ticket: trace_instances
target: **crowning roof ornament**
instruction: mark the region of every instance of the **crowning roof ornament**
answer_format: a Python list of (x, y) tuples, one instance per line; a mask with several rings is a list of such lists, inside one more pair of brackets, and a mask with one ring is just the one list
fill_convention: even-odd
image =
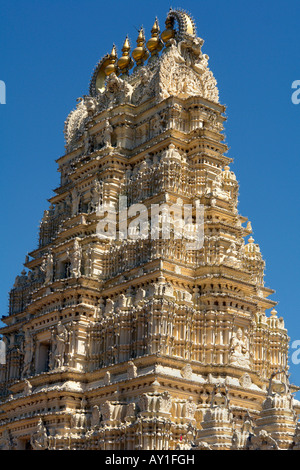
[[(168, 48), (172, 43), (173, 38), (177, 43), (189, 39), (196, 38), (196, 28), (195, 23), (191, 15), (184, 11), (179, 9), (174, 10), (170, 9), (165, 22), (166, 28), (159, 37), (160, 30), (157, 17), (151, 30), (151, 38), (147, 41), (147, 46), (152, 56), (157, 56), (162, 49), (164, 43)], [(114, 45), (112, 53), (103, 57), (98, 63), (94, 70), (90, 84), (90, 95), (94, 96), (100, 92), (104, 91), (105, 76), (107, 75), (105, 69), (109, 66), (108, 70), (117, 74), (123, 73), (127, 74), (133, 63), (129, 58), (130, 47), (128, 35), (122, 47), (123, 56), (118, 60), (118, 66), (112, 71), (111, 63), (115, 64), (116, 49)], [(145, 46), (145, 36), (144, 29), (140, 28), (137, 40), (137, 46), (132, 53), (133, 58), (135, 59), (138, 65), (143, 65), (149, 54)], [(200, 43), (203, 44), (203, 39)], [(114, 54), (112, 58), (113, 51)]]
[[(81, 136), (84, 124), (95, 112), (99, 112), (112, 106), (126, 104), (138, 105), (149, 99), (155, 99), (157, 104), (170, 96), (176, 96), (183, 99), (193, 96), (199, 96), (219, 104), (219, 95), (216, 81), (208, 66), (208, 56), (201, 51), (204, 40), (196, 36), (196, 27), (193, 18), (185, 11), (178, 9), (170, 9), (166, 18), (164, 31), (160, 33), (158, 18), (155, 19), (151, 32), (151, 36), (147, 41), (142, 27), (139, 31), (136, 46), (131, 53), (130, 41), (127, 35), (123, 45), (121, 57), (117, 58), (117, 52), (115, 44), (110, 54), (106, 54), (99, 62), (95, 68), (90, 82), (89, 95), (82, 98), (76, 108), (69, 115), (65, 124), (65, 130), (66, 148), (70, 151), (76, 147), (76, 143)], [(135, 62), (137, 66), (129, 73)]]

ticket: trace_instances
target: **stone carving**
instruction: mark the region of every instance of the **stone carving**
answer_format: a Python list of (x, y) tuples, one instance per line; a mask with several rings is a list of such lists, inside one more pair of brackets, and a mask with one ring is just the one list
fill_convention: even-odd
[(26, 377), (26, 376), (30, 375), (31, 371), (32, 362), (34, 351), (34, 344), (32, 335), (29, 330), (25, 330), (24, 341), (23, 343), (24, 361), (23, 369), (22, 373), (22, 377)]
[(133, 87), (125, 80), (119, 77), (113, 72), (108, 78), (106, 84), (106, 89), (105, 93), (108, 98), (109, 107), (115, 105), (127, 103), (131, 102), (131, 98), (133, 91)]
[(137, 84), (134, 86), (131, 98), (132, 103), (136, 105), (140, 104), (146, 101), (151, 98), (155, 95), (155, 90), (157, 77), (157, 73), (156, 68), (153, 68), (149, 63), (146, 68), (142, 66), (135, 77)]
[(105, 421), (109, 421), (113, 419), (114, 406), (111, 402), (107, 401), (100, 406), (101, 414), (104, 422)]
[(233, 334), (230, 344), (229, 355), (229, 361), (231, 365), (235, 365), (246, 368), (250, 368), (250, 361), (249, 346), (248, 341), (240, 327), (235, 334)]
[(128, 379), (132, 379), (137, 377), (137, 368), (133, 362), (131, 361), (129, 361), (127, 371)]
[(71, 195), (72, 199), (71, 214), (73, 216), (77, 215), (78, 213), (80, 201), (80, 195), (76, 188), (73, 188)]
[(113, 300), (108, 298), (106, 301), (105, 312), (104, 310), (105, 315), (109, 315), (109, 314), (113, 313), (114, 309), (114, 304)]
[(193, 420), (195, 416), (196, 409), (197, 407), (195, 402), (193, 401), (192, 397), (189, 397), (188, 401), (187, 399), (186, 401), (183, 408), (183, 415), (186, 419), (191, 420)]
[(279, 448), (277, 443), (275, 439), (273, 439), (271, 435), (265, 430), (261, 430), (258, 435), (251, 436), (248, 446), (249, 451), (250, 450), (278, 450)]
[(73, 428), (80, 429), (85, 429), (87, 425), (86, 407), (87, 403), (86, 399), (84, 397), (81, 401), (81, 403), (80, 410), (76, 411), (72, 416), (72, 422), (71, 424)]
[(66, 349), (68, 342), (68, 332), (65, 326), (60, 322), (58, 322), (55, 333), (53, 329), (52, 349), (51, 354), (50, 368), (56, 369), (65, 366), (65, 355)]
[(200, 442), (196, 445), (197, 446), (192, 449), (194, 450), (212, 450), (211, 446), (206, 442), (204, 441), (198, 441)]
[(160, 68), (160, 78), (159, 82), (160, 92), (160, 98), (164, 99), (171, 95), (185, 98), (192, 95), (198, 95), (216, 102), (218, 102), (219, 98), (218, 90), (216, 85), (217, 83), (207, 65), (208, 61), (208, 56), (202, 56), (200, 61), (192, 67), (190, 66), (191, 58), (186, 62), (185, 58), (181, 55), (180, 50), (190, 50), (185, 46), (184, 48), (182, 42), (180, 49), (174, 44), (166, 51), (163, 57)]
[(176, 161), (181, 162), (182, 159), (180, 154), (176, 148), (174, 144), (170, 144), (168, 150), (163, 153), (161, 160), (162, 162), (167, 161), (165, 162), (172, 161)]
[(92, 429), (96, 428), (100, 425), (101, 415), (99, 406), (95, 405), (94, 405), (92, 409), (91, 423), (91, 427)]
[(32, 392), (32, 386), (30, 382), (26, 379), (24, 381), (24, 394), (26, 395), (30, 395)]
[(193, 374), (192, 368), (190, 364), (188, 364), (184, 366), (181, 371), (181, 375), (184, 379), (189, 380), (193, 379), (192, 378), (192, 374)]
[(100, 206), (102, 202), (103, 186), (102, 182), (99, 182), (99, 180), (96, 180), (93, 187), (91, 192), (90, 211), (91, 212), (95, 211), (96, 213), (99, 209), (99, 205)]
[(104, 376), (104, 385), (110, 385), (111, 383), (111, 375), (109, 371), (106, 371), (105, 375)]
[(135, 417), (136, 413), (136, 404), (133, 402), (129, 403), (128, 403), (126, 407), (126, 418), (131, 418)]
[(110, 123), (108, 119), (106, 119), (105, 122), (105, 126), (103, 130), (103, 143), (104, 147), (109, 148), (111, 148), (111, 137), (113, 130), (113, 128)]
[(44, 450), (48, 449), (48, 439), (47, 430), (42, 421), (42, 419), (39, 419), (37, 426), (37, 430), (31, 437), (30, 441), (31, 445), (34, 450)]
[(85, 100), (79, 97), (77, 106), (75, 110), (71, 111), (65, 123), (64, 131), (66, 146), (67, 151), (72, 151), (75, 147), (76, 143), (84, 129), (84, 124), (88, 116), (88, 110), (91, 106), (89, 104), (87, 109)]
[(52, 282), (53, 280), (53, 275), (54, 261), (52, 253), (51, 252), (46, 256), (48, 257), (44, 258), (43, 262), (40, 268), (43, 273), (44, 273), (45, 277), (45, 283), (47, 284)]
[(7, 429), (5, 429), (2, 434), (0, 441), (0, 450), (14, 450), (16, 444), (14, 439), (13, 439), (9, 430)]
[(94, 137), (90, 136), (88, 131), (86, 130), (84, 133), (83, 147), (84, 155), (89, 155), (92, 151), (93, 153), (95, 145), (95, 141)]
[(245, 373), (244, 375), (240, 377), (239, 381), (240, 385), (244, 388), (250, 388), (252, 384), (252, 381), (250, 376), (248, 375), (250, 374)]
[(71, 258), (71, 273), (72, 277), (79, 277), (81, 274), (82, 249), (77, 239), (75, 239), (74, 244), (73, 252)]

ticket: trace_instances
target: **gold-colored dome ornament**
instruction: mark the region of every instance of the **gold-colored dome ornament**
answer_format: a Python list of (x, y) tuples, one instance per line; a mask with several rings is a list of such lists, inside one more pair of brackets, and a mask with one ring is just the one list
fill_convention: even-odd
[(161, 34), (161, 39), (165, 44), (167, 48), (170, 44), (170, 40), (175, 37), (174, 22), (174, 18), (168, 16), (165, 22), (166, 28)]
[(127, 35), (122, 48), (122, 55), (118, 61), (117, 63), (118, 67), (123, 75), (128, 73), (128, 72), (133, 65), (133, 61), (130, 56), (130, 45), (129, 40)]
[(163, 47), (163, 43), (161, 39), (159, 37), (160, 30), (158, 22), (158, 19), (156, 18), (153, 26), (151, 30), (151, 38), (148, 40), (147, 45), (148, 48), (151, 53), (151, 57), (157, 56)]
[(110, 55), (109, 62), (105, 69), (105, 75), (108, 76), (112, 73), (116, 73), (117, 71), (117, 63), (116, 65), (117, 57), (116, 47), (114, 44)]
[(145, 37), (144, 30), (142, 27), (139, 31), (139, 33), (136, 43), (137, 41), (137, 47), (133, 50), (132, 55), (135, 61), (137, 66), (141, 66), (149, 56), (149, 53), (145, 47)]

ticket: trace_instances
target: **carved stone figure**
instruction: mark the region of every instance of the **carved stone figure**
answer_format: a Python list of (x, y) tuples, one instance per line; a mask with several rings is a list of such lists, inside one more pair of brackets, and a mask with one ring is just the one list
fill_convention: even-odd
[(244, 335), (242, 330), (240, 327), (231, 339), (229, 353), (230, 353), (229, 360), (230, 364), (248, 368), (250, 367), (250, 360), (249, 347), (247, 339)]
[(24, 381), (24, 391), (25, 395), (30, 395), (32, 392), (32, 386), (30, 382), (26, 379)]
[(34, 350), (34, 345), (33, 338), (29, 330), (25, 330), (24, 342), (23, 344), (24, 358), (24, 362), (22, 374), (22, 377), (26, 377), (26, 376), (30, 375), (33, 356)]
[(102, 201), (102, 184), (98, 181), (100, 180), (96, 180), (94, 186), (92, 190), (92, 197), (90, 203), (90, 211), (95, 211), (97, 212)]
[(10, 431), (7, 429), (5, 429), (2, 434), (0, 441), (0, 450), (14, 450), (15, 446), (15, 442), (11, 435)]
[(45, 283), (47, 284), (52, 282), (53, 280), (53, 275), (54, 261), (52, 253), (50, 252), (47, 256), (47, 258), (43, 260), (43, 262), (40, 268), (43, 273), (44, 273), (45, 277)]
[(108, 119), (106, 119), (105, 122), (105, 126), (103, 132), (103, 141), (104, 147), (111, 148), (111, 137), (113, 130), (113, 128), (110, 123)]
[(54, 369), (59, 368), (64, 366), (65, 360), (65, 356), (66, 348), (68, 341), (68, 333), (66, 327), (60, 322), (58, 322), (56, 329), (56, 334), (54, 335), (52, 347), (53, 355), (53, 367)]
[(32, 435), (30, 441), (31, 445), (34, 450), (46, 450), (48, 447), (48, 439), (46, 427), (43, 424), (42, 419), (39, 419), (37, 427), (37, 431)]
[(131, 361), (129, 361), (127, 370), (127, 374), (129, 379), (132, 379), (137, 377), (137, 368), (133, 362)]
[(80, 199), (80, 195), (76, 188), (73, 188), (71, 195), (72, 199), (71, 215), (74, 216), (78, 214)]
[(129, 103), (131, 99), (131, 96), (133, 92), (133, 88), (128, 82), (123, 79), (119, 77), (114, 73), (111, 73), (107, 80), (106, 86), (106, 90), (105, 94), (108, 96), (109, 102), (108, 106), (110, 106), (118, 104)]
[(192, 375), (193, 373), (192, 368), (190, 364), (188, 364), (182, 368), (181, 372), (181, 376), (185, 379), (190, 380), (192, 379)]
[(95, 405), (96, 406), (93, 406), (92, 410), (91, 423), (91, 427), (92, 429), (96, 428), (100, 425), (101, 415), (100, 411), (99, 406)]
[(278, 450), (278, 445), (275, 439), (273, 439), (271, 435), (265, 430), (261, 430), (258, 435), (252, 436), (251, 437), (250, 442), (248, 446), (249, 450)]
[(77, 239), (75, 239), (73, 252), (71, 258), (71, 275), (74, 277), (79, 277), (81, 274), (82, 249)]
[(106, 401), (100, 406), (101, 414), (104, 422), (105, 421), (109, 421), (113, 419), (113, 415), (114, 407), (112, 403), (108, 401)]

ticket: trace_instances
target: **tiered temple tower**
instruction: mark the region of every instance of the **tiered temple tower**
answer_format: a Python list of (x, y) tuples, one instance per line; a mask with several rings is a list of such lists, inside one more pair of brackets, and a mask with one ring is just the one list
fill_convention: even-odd
[[(24, 271), (18, 276), (10, 293), (9, 315), (1, 318), (5, 325), (1, 330), (6, 344), (6, 365), (1, 366), (0, 440), (1, 449), (135, 449), (296, 449), (300, 447), (297, 420), (300, 404), (292, 395), (298, 388), (289, 384), (287, 363), (289, 339), (282, 319), (275, 310), (276, 303), (268, 298), (274, 291), (264, 286), (264, 259), (252, 236), (251, 223), (238, 212), (238, 182), (230, 166), (223, 131), (225, 107), (220, 104), (216, 81), (208, 66), (208, 56), (202, 52), (203, 40), (197, 37), (193, 19), (183, 10), (170, 10), (162, 34), (156, 18), (148, 42), (142, 28), (134, 48), (127, 37), (118, 58), (116, 46), (96, 66), (91, 80), (89, 94), (80, 99), (65, 123), (66, 153), (57, 160), (61, 181), (40, 224), (39, 245), (26, 259)], [(174, 206), (192, 208), (189, 222), (179, 236), (181, 221), (174, 216)], [(150, 217), (152, 207), (159, 207), (156, 230)], [(190, 239), (201, 232), (203, 243), (195, 248)], [(205, 209), (203, 219), (195, 219), (200, 206)], [(146, 223), (141, 223), (141, 215), (146, 215)], [(169, 225), (166, 237), (162, 232)]]

